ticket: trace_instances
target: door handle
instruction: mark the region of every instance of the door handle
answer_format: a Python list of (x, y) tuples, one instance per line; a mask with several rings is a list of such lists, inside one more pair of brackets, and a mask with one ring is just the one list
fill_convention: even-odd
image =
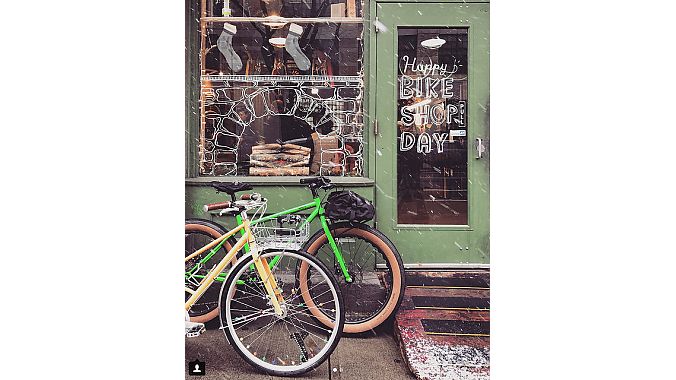
[(475, 141), (476, 157), (474, 158), (479, 159), (481, 159), (483, 157), (483, 153), (484, 153), (486, 149), (483, 143), (483, 139), (481, 138), (476, 138)]

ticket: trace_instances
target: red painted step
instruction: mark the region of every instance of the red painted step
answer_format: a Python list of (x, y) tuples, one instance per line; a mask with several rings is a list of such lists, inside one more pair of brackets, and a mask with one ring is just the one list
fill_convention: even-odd
[[(446, 305), (454, 300), (470, 298), (489, 299), (489, 271), (425, 271), (407, 272), (407, 283), (416, 284), (406, 288), (403, 302), (395, 318), (395, 333), (402, 349), (402, 353), (412, 373), (420, 380), (453, 379), (464, 380), (489, 379), (490, 363), (489, 336), (485, 336), (487, 325), (490, 321), (490, 310), (459, 310), (447, 307), (433, 308), (416, 308), (411, 297), (440, 297), (432, 305)], [(422, 319), (426, 320), (429, 331), (424, 330)], [(462, 278), (469, 280), (463, 284)], [(452, 328), (457, 330), (445, 330), (445, 328)]]

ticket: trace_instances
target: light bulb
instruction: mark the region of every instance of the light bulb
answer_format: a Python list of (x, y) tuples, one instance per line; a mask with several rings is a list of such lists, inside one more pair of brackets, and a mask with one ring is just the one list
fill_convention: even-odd
[(286, 39), (282, 37), (277, 37), (273, 38), (270, 38), (269, 41), (272, 46), (279, 48), (281, 48), (285, 46), (285, 43)]
[(273, 29), (278, 29), (282, 27), (286, 24), (282, 17), (275, 15), (271, 15), (264, 18), (267, 20), (261, 23), (264, 23), (262, 24), (268, 26)]
[(421, 42), (421, 46), (422, 46), (428, 49), (437, 49), (441, 47), (441, 46), (447, 42), (443, 39), (442, 39), (437, 36), (437, 37), (429, 39), (427, 39)]

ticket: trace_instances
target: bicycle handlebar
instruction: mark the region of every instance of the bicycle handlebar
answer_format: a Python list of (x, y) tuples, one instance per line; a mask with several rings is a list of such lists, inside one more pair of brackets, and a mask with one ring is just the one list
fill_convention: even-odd
[(231, 206), (231, 202), (227, 201), (225, 202), (215, 203), (211, 204), (207, 204), (203, 206), (203, 211), (205, 212), (217, 210), (227, 208)]
[[(228, 201), (224, 202), (203, 205), (204, 212), (207, 212), (221, 209), (230, 208), (232, 207), (236, 209), (237, 206), (244, 206), (237, 202), (233, 202)], [(248, 194), (242, 194), (239, 198), (243, 201), (259, 201), (263, 200), (261, 194), (257, 193), (252, 193)]]
[(238, 208), (234, 207), (229, 207), (231, 208), (225, 208), (220, 211), (219, 216), (221, 216), (230, 213), (236, 213), (240, 211)]
[(262, 199), (261, 194), (257, 193), (251, 193), (249, 194), (245, 194), (241, 195), (240, 199), (243, 200), (260, 200)]
[(320, 177), (301, 178), (299, 182), (301, 184), (307, 184), (311, 186), (309, 187), (322, 188), (329, 188), (333, 187), (329, 178), (322, 176), (318, 176)]

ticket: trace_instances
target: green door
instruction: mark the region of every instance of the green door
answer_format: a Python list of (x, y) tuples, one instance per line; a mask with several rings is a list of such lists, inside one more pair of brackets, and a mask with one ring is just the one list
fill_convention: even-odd
[(376, 65), (375, 110), (376, 180), (377, 227), (395, 242), (406, 264), (413, 268), (417, 265), (458, 267), (489, 263), (489, 166), (487, 146), (489, 133), (489, 3), (391, 3), (376, 4), (376, 16), (380, 23), (376, 35)]

